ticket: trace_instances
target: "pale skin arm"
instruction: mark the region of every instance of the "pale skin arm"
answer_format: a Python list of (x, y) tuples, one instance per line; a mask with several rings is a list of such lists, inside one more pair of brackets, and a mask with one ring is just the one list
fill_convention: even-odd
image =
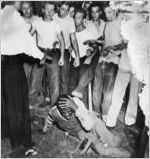
[(79, 51), (79, 49), (76, 37), (75, 33), (71, 33), (70, 36), (73, 47), (74, 50), (76, 55), (76, 58), (73, 65), (75, 66), (73, 67), (78, 67), (80, 64)]
[(65, 45), (64, 38), (62, 32), (61, 32), (57, 35), (60, 45), (60, 50), (61, 54), (58, 64), (59, 66), (63, 66), (64, 64), (64, 59)]

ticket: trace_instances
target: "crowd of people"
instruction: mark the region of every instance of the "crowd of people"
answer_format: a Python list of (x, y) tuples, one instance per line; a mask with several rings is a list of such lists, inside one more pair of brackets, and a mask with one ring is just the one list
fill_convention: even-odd
[[(77, 137), (82, 141), (88, 140), (89, 146), (100, 155), (112, 157), (131, 157), (131, 153), (121, 147), (123, 137), (114, 134), (109, 130), (116, 127), (118, 116), (125, 99), (125, 96), (128, 91), (129, 96), (125, 118), (125, 124), (130, 127), (136, 123), (138, 108), (140, 106), (145, 116), (145, 127), (149, 128), (148, 97), (149, 82), (148, 77), (149, 73), (148, 30), (149, 17), (147, 12), (140, 12), (139, 9), (121, 12), (122, 6), (117, 10), (110, 1), (102, 3), (96, 2), (84, 2), (79, 6), (74, 5), (70, 2), (65, 1), (56, 6), (56, 2), (48, 1), (43, 2), (41, 7), (42, 17), (33, 14), (33, 2), (28, 1), (7, 2), (2, 9), (1, 14), (2, 30), (1, 42), (2, 96), (2, 111), (1, 115), (2, 125), (2, 138), (9, 136), (12, 148), (14, 151), (22, 146), (26, 148), (27, 152), (34, 150), (31, 135), (30, 110), (34, 109), (38, 97), (41, 92), (44, 96), (44, 100), (38, 106), (42, 108), (48, 106), (49, 110), (48, 114), (45, 118), (45, 122), (42, 129), (45, 134), (55, 121), (67, 133)], [(93, 108), (89, 108), (89, 102), (83, 100), (88, 98), (91, 98)], [(90, 96), (87, 97), (87, 88), (91, 83), (91, 88)], [(144, 41), (144, 45), (139, 44), (140, 39)], [(146, 3), (144, 3), (140, 7), (145, 7)], [(140, 5), (133, 2), (133, 5)], [(130, 89), (127, 91), (128, 84)]]

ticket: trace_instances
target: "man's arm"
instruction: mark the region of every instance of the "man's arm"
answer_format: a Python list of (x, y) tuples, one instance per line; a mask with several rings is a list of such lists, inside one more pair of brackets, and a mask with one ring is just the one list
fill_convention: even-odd
[(74, 67), (78, 67), (80, 64), (79, 50), (79, 49), (76, 37), (75, 33), (70, 33), (70, 36), (73, 48), (75, 52), (76, 56), (75, 63), (74, 62)]
[(58, 64), (59, 66), (63, 66), (64, 64), (64, 55), (65, 47), (65, 43), (64, 38), (62, 33), (61, 31), (58, 35), (58, 39), (60, 44), (60, 50), (61, 54)]

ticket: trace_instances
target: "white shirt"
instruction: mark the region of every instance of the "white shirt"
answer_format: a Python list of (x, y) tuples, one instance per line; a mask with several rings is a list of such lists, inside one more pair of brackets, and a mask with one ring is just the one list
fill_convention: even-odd
[(56, 20), (59, 24), (62, 30), (65, 42), (65, 49), (68, 49), (71, 45), (70, 38), (70, 34), (75, 32), (75, 24), (73, 18), (69, 17), (71, 16), (67, 16), (64, 18), (56, 17)]
[(1, 12), (1, 34), (1, 54), (4, 55), (15, 55), (19, 54), (24, 53), (35, 58), (43, 59), (43, 53), (38, 49), (34, 40), (29, 33), (27, 29), (26, 24), (24, 20), (19, 13), (14, 7), (15, 6), (5, 6), (5, 7)]
[[(117, 20), (114, 21), (105, 23), (107, 24), (106, 25), (104, 33), (104, 48), (106, 48), (108, 46), (112, 46), (122, 43), (121, 28), (121, 21)], [(112, 62), (116, 64), (118, 64), (119, 60), (119, 56), (115, 56), (114, 58), (108, 60), (107, 61), (105, 57), (100, 57), (99, 63), (103, 61), (108, 62)], [(120, 53), (121, 55), (121, 50)]]
[(85, 23), (84, 23), (86, 27), (90, 30), (93, 35), (96, 36), (96, 40), (97, 39), (104, 35), (105, 23), (101, 18), (100, 21), (100, 25), (98, 29), (95, 24), (91, 21), (85, 21)]
[(53, 44), (57, 41), (58, 41), (58, 34), (62, 33), (61, 32), (61, 29), (58, 23), (54, 20), (53, 20), (49, 22), (45, 21), (41, 18), (39, 18), (34, 21), (33, 26), (37, 32), (37, 37), (38, 45), (39, 47), (52, 49), (53, 48)]
[[(86, 56), (87, 51), (89, 48), (89, 46), (87, 45), (82, 44), (87, 40), (93, 40), (97, 38), (95, 37), (94, 36), (90, 31), (90, 30), (86, 28), (87, 29), (82, 30), (84, 31), (74, 33), (76, 34), (76, 36), (77, 40), (79, 49), (79, 55), (81, 59), (82, 57)], [(71, 57), (76, 58), (76, 56), (73, 50), (72, 55), (73, 56)]]
[[(29, 23), (25, 21), (27, 20), (24, 19), (26, 24), (27, 29), (29, 32), (32, 27), (32, 25), (37, 18), (40, 18), (37, 16), (32, 16)], [(33, 37), (36, 42), (36, 34), (34, 34)]]

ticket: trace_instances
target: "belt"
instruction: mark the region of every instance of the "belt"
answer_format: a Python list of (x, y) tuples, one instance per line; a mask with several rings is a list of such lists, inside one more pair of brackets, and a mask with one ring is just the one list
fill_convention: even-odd
[(55, 49), (44, 48), (38, 47), (42, 52), (47, 53), (52, 51), (53, 50)]

